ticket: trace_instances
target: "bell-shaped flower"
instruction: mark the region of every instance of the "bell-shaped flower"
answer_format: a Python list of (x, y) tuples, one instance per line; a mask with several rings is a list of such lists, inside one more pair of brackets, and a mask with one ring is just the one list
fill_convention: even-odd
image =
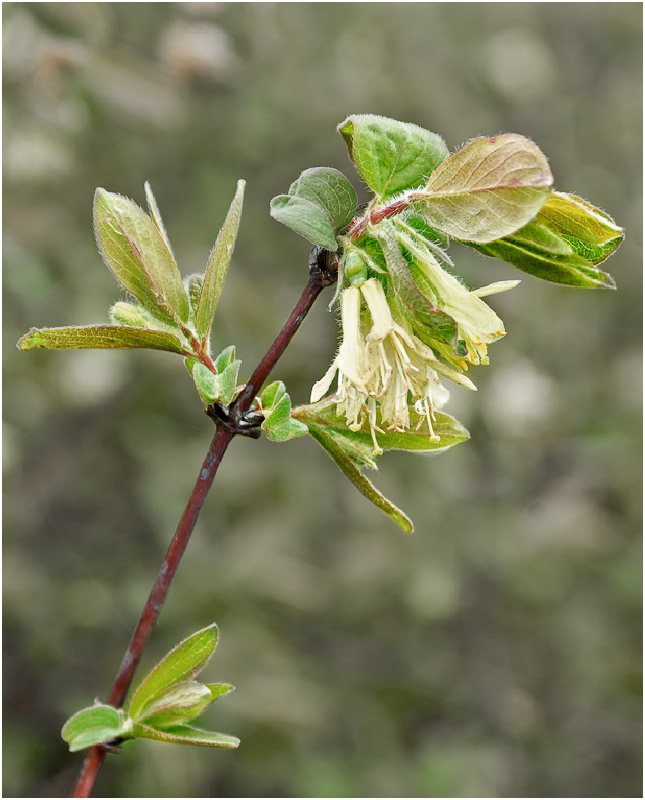
[(359, 286), (346, 287), (340, 294), (342, 340), (338, 353), (325, 375), (312, 388), (311, 399), (314, 403), (324, 396), (338, 372), (338, 387), (334, 396), (339, 414), (344, 414), (350, 430), (359, 430), (368, 420), (376, 453), (380, 452), (376, 432), (403, 431), (410, 429), (410, 406), (427, 426), (431, 440), (438, 441), (432, 426), (434, 411), (443, 408), (449, 398), (449, 392), (439, 380), (439, 372), (473, 389), (469, 380), (438, 360), (433, 351), (416, 336), (402, 319), (396, 319), (385, 294), (382, 283), (377, 278), (370, 278)]
[[(395, 226), (399, 243), (404, 247), (418, 272), (422, 283), (420, 287), (436, 307), (450, 315), (457, 322), (459, 329), (459, 338), (465, 342), (466, 350), (465, 361), (475, 365), (488, 364), (487, 346), (506, 334), (502, 320), (481, 298), (489, 294), (507, 290), (517, 285), (520, 281), (501, 281), (472, 292), (454, 276), (444, 269), (426, 243), (411, 230)], [(459, 364), (462, 359), (455, 359), (448, 350), (439, 345), (438, 348), (442, 355), (452, 362)], [(449, 262), (445, 254), (440, 254)]]

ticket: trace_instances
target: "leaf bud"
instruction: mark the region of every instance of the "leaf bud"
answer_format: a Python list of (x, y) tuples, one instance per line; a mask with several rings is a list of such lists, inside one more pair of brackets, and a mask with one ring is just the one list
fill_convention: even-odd
[(110, 308), (110, 319), (113, 324), (120, 325), (149, 328), (153, 327), (149, 319), (141, 307), (131, 303), (119, 301)]

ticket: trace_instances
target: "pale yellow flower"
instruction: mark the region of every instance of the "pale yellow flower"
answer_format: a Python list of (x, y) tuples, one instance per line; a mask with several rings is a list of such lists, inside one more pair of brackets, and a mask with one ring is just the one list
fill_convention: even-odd
[(316, 402), (324, 396), (338, 372), (338, 386), (334, 396), (339, 414), (344, 414), (349, 428), (358, 431), (368, 419), (376, 453), (380, 452), (376, 432), (409, 430), (411, 424), (410, 407), (420, 418), (419, 425), (426, 423), (431, 441), (438, 441), (432, 426), (435, 410), (443, 409), (450, 395), (439, 379), (439, 372), (472, 389), (476, 388), (466, 377), (438, 361), (433, 351), (411, 332), (403, 321), (395, 319), (380, 281), (374, 277), (357, 286), (350, 286), (342, 291), (340, 297), (342, 332), (342, 341), (337, 355), (326, 374), (312, 388), (311, 401)]
[[(481, 298), (490, 294), (509, 290), (521, 281), (502, 281), (471, 291), (456, 278), (444, 269), (427, 246), (405, 225), (393, 226), (400, 244), (410, 253), (420, 274), (421, 285), (419, 287), (437, 307), (449, 314), (459, 325), (459, 338), (465, 342), (467, 350), (466, 361), (476, 365), (488, 365), (487, 346), (506, 334), (502, 320)], [(442, 350), (444, 356), (450, 358), (449, 352)]]

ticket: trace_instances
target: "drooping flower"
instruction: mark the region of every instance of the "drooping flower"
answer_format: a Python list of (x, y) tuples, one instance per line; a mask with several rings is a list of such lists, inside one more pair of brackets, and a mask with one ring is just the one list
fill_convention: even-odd
[[(407, 431), (415, 422), (417, 429), (426, 424), (431, 441), (438, 441), (433, 428), (436, 411), (443, 409), (449, 398), (449, 392), (440, 380), (440, 375), (473, 391), (477, 388), (464, 373), (470, 364), (488, 364), (487, 346), (506, 334), (500, 317), (480, 298), (512, 288), (520, 281), (501, 281), (471, 292), (441, 264), (452, 266), (445, 253), (412, 227), (399, 220), (384, 222), (363, 249), (350, 243), (341, 264), (339, 286), (342, 332), (342, 341), (337, 355), (325, 375), (312, 387), (311, 402), (321, 400), (338, 374), (337, 391), (330, 397), (351, 430), (359, 430), (368, 422), (376, 453), (380, 452), (377, 433)], [(459, 342), (459, 349), (448, 343), (443, 332), (433, 326), (437, 315), (444, 320), (451, 320)], [(377, 261), (382, 246), (385, 261)]]
[[(481, 298), (487, 295), (509, 290), (521, 281), (502, 281), (471, 291), (439, 264), (438, 255), (450, 265), (452, 265), (445, 253), (437, 248), (432, 252), (428, 242), (405, 224), (392, 225), (399, 243), (409, 255), (409, 262), (415, 273), (415, 278), (420, 289), (436, 307), (450, 315), (458, 325), (460, 339), (464, 342), (466, 350), (464, 361), (474, 365), (488, 365), (488, 346), (506, 334), (502, 320)], [(443, 357), (457, 366), (464, 368), (468, 365), (437, 341), (437, 348)]]
[(438, 441), (432, 426), (435, 410), (443, 409), (449, 398), (449, 392), (440, 381), (438, 370), (474, 390), (472, 383), (455, 371), (439, 362), (432, 350), (410, 331), (403, 319), (397, 320), (387, 299), (381, 281), (371, 277), (359, 286), (350, 285), (340, 294), (342, 341), (337, 355), (324, 377), (313, 386), (311, 396), (312, 403), (320, 400), (331, 386), (334, 377), (338, 372), (338, 387), (334, 396), (339, 414), (344, 414), (349, 428), (357, 431), (368, 420), (376, 453), (380, 452), (376, 432), (403, 431), (410, 429), (410, 407), (414, 409), (422, 424), (426, 423), (431, 441)]

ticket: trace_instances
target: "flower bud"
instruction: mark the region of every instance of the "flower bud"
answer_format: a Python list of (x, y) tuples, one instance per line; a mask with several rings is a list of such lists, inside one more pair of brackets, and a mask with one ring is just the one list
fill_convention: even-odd
[(368, 279), (368, 269), (365, 261), (357, 251), (351, 250), (346, 254), (343, 265), (344, 269), (344, 274), (346, 278), (351, 285), (359, 286)]

